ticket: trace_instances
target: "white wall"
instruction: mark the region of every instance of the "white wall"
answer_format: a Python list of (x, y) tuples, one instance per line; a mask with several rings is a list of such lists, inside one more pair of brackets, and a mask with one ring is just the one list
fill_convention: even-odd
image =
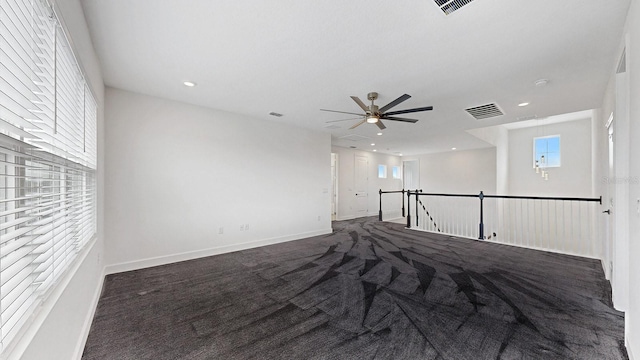
[[(355, 155), (366, 157), (368, 161), (368, 216), (377, 216), (379, 209), (379, 190), (387, 191), (402, 190), (402, 179), (393, 179), (392, 174), (392, 166), (398, 166), (402, 172), (402, 158), (396, 156), (334, 146), (332, 152), (338, 154), (338, 199), (337, 220), (341, 220), (352, 219), (356, 217), (355, 196), (354, 181), (355, 183)], [(402, 194), (387, 194), (383, 196), (383, 220), (389, 220), (399, 218), (403, 215), (401, 213), (402, 203)], [(387, 179), (378, 178), (378, 165), (387, 165)]]
[[(108, 273), (150, 266), (331, 232), (330, 217), (330, 135), (172, 101), (106, 88), (106, 187), (108, 194), (105, 219), (107, 236), (106, 259)], [(248, 229), (240, 229), (248, 224)]]
[[(625, 316), (627, 327), (627, 346), (632, 359), (639, 360), (640, 356), (640, 260), (640, 209), (640, 184), (631, 181), (629, 188), (629, 272), (629, 309)], [(629, 39), (629, 46), (627, 50), (627, 71), (630, 77), (630, 134), (630, 156), (629, 173), (631, 177), (640, 177), (640, 140), (640, 103), (637, 99), (640, 99), (640, 4), (636, 1), (632, 1), (626, 25), (625, 34)]]
[[(608, 162), (608, 134), (604, 126), (611, 113), (616, 111), (616, 64), (612, 64), (611, 77), (603, 99), (603, 103), (598, 112), (598, 120), (594, 127), (596, 133), (597, 155), (597, 165), (595, 169), (595, 179), (600, 181), (594, 184), (594, 189), (603, 193), (604, 209), (609, 208), (610, 191), (616, 191), (622, 186), (628, 186), (628, 193), (627, 198), (629, 218), (625, 229), (618, 229), (614, 230), (628, 232), (628, 259), (624, 259), (628, 264), (628, 284), (622, 286), (628, 286), (628, 299), (627, 310), (625, 314), (625, 339), (629, 355), (631, 360), (640, 360), (640, 263), (638, 259), (640, 255), (640, 185), (637, 180), (640, 176), (640, 158), (636, 155), (640, 153), (640, 144), (637, 140), (640, 136), (640, 104), (637, 100), (640, 96), (640, 38), (640, 5), (636, 2), (631, 2), (624, 32), (620, 40), (618, 57), (626, 44), (627, 59), (626, 70), (628, 74), (630, 83), (629, 130), (628, 135), (630, 139), (628, 152), (629, 156), (628, 174), (620, 174), (622, 178), (615, 178), (615, 186), (610, 186), (603, 180), (609, 177)], [(603, 261), (608, 268), (609, 261), (617, 261), (616, 257), (608, 249), (616, 245), (605, 244), (603, 246)], [(622, 201), (616, 198), (616, 202), (619, 207)], [(614, 203), (614, 212), (620, 213), (616, 208)], [(615, 114), (614, 119), (618, 118), (620, 114)], [(616, 299), (614, 291), (614, 303)]]
[(509, 130), (503, 126), (494, 126), (468, 130), (467, 132), (495, 146), (496, 150), (496, 194), (501, 195), (509, 194)]
[(97, 177), (98, 195), (97, 224), (98, 228), (97, 239), (80, 257), (76, 268), (72, 269), (44, 303), (24, 335), (14, 345), (13, 351), (4, 355), (10, 358), (20, 358), (24, 360), (59, 359), (76, 359), (81, 355), (102, 286), (103, 276), (104, 214), (104, 87), (99, 62), (92, 45), (80, 0), (53, 0), (54, 6), (70, 34), (71, 41), (98, 104), (98, 162)]
[(463, 151), (456, 151), (407, 157), (403, 160), (419, 160), (420, 166), (420, 184), (423, 192), (477, 194), (482, 191), (487, 194), (496, 194), (496, 148), (486, 148)]
[[(509, 130), (509, 191), (510, 195), (535, 196), (590, 197), (592, 193), (591, 132), (591, 119), (580, 120), (537, 127)], [(533, 168), (533, 140), (536, 136), (561, 135), (561, 167), (549, 169), (549, 180), (545, 181)]]

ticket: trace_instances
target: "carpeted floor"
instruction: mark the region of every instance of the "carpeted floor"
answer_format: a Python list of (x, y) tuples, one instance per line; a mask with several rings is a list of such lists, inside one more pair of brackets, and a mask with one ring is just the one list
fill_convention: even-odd
[(611, 308), (609, 289), (599, 261), (406, 230), (399, 224), (377, 222), (374, 217), (333, 223), (334, 234), (190, 261), (108, 276), (82, 359), (499, 359), (627, 359), (623, 344), (624, 316)]

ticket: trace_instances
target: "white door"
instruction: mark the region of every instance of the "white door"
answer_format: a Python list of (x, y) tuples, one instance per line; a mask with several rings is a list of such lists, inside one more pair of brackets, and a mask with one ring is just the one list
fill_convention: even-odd
[(413, 191), (419, 189), (420, 185), (419, 178), (419, 160), (411, 160), (409, 161), (403, 161), (403, 173), (404, 189)]
[(605, 248), (606, 250), (605, 259), (610, 262), (607, 265), (609, 273), (605, 276), (613, 283), (613, 259), (615, 235), (615, 212), (613, 208), (615, 203), (615, 175), (614, 148), (614, 129), (613, 118), (614, 114), (612, 113), (607, 123), (608, 133), (608, 157), (607, 192), (607, 197), (604, 204), (606, 208), (605, 212), (609, 215), (605, 221), (607, 241)]
[(355, 205), (355, 213), (356, 217), (362, 217), (367, 216), (368, 212), (368, 159), (363, 156), (355, 155), (355, 172), (354, 183)]
[(629, 301), (629, 178), (629, 164), (630, 160), (629, 153), (630, 140), (629, 133), (630, 129), (629, 108), (629, 82), (625, 64), (630, 61), (624, 51), (615, 78), (615, 99), (616, 103), (614, 112), (613, 153), (614, 177), (610, 179), (610, 191), (613, 191), (615, 200), (612, 210), (614, 214), (611, 221), (615, 228), (613, 242), (613, 265), (612, 284), (613, 302), (616, 309), (627, 312)]
[(331, 171), (332, 181), (331, 204), (331, 217), (332, 221), (336, 220), (337, 216), (338, 202), (338, 175), (337, 171), (338, 167), (337, 168), (338, 162), (338, 154), (332, 152), (331, 157)]

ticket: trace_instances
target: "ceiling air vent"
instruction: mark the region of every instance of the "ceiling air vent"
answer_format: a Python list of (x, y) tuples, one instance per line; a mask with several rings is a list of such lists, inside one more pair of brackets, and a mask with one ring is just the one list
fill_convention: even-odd
[(474, 0), (434, 0), (435, 2), (446, 15), (448, 15), (452, 13), (466, 5), (472, 2)]
[(355, 142), (362, 141), (366, 141), (371, 140), (367, 137), (353, 134), (349, 134), (349, 135), (342, 136), (338, 139), (353, 141)]
[(281, 117), (284, 115), (276, 112), (270, 112), (269, 115), (276, 117)]
[(489, 104), (476, 107), (465, 109), (471, 116), (478, 120), (490, 118), (504, 115), (501, 109), (495, 104)]

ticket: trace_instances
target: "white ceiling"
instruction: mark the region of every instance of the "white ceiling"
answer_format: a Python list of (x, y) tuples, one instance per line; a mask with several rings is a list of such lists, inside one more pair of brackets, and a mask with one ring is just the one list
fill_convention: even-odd
[[(489, 146), (464, 130), (513, 122), (519, 118), (535, 116), (544, 117), (600, 107), (608, 79), (615, 69), (619, 42), (630, 0), (476, 0), (449, 16), (444, 15), (433, 0), (407, 0), (400, 2), (384, 0), (267, 1), (263, 0), (82, 0), (91, 33), (101, 64), (106, 85), (132, 91), (246, 115), (266, 121), (276, 121), (331, 133), (334, 145), (371, 149), (370, 140), (355, 142), (339, 139), (343, 135), (356, 134), (373, 139), (379, 152), (408, 155)], [(360, 113), (359, 107), (348, 97), (353, 94), (366, 102), (367, 92), (379, 92), (377, 104), (383, 105), (405, 93), (413, 97), (393, 110), (433, 105), (434, 111), (406, 115), (421, 120), (416, 124), (385, 121), (387, 128), (380, 137), (376, 125), (365, 124), (354, 130), (347, 130), (357, 120), (335, 123), (340, 129), (325, 129), (327, 121), (348, 118), (340, 114), (321, 112), (321, 108)], [(479, 121), (467, 114), (463, 109), (496, 102), (506, 113), (501, 117)], [(550, 79), (546, 87), (536, 87), (533, 82), (541, 78)], [(186, 80), (197, 82), (197, 87), (188, 88), (181, 84)], [(271, 111), (285, 114), (280, 118), (269, 116)], [(532, 103), (525, 108), (516, 105), (524, 101)]]

